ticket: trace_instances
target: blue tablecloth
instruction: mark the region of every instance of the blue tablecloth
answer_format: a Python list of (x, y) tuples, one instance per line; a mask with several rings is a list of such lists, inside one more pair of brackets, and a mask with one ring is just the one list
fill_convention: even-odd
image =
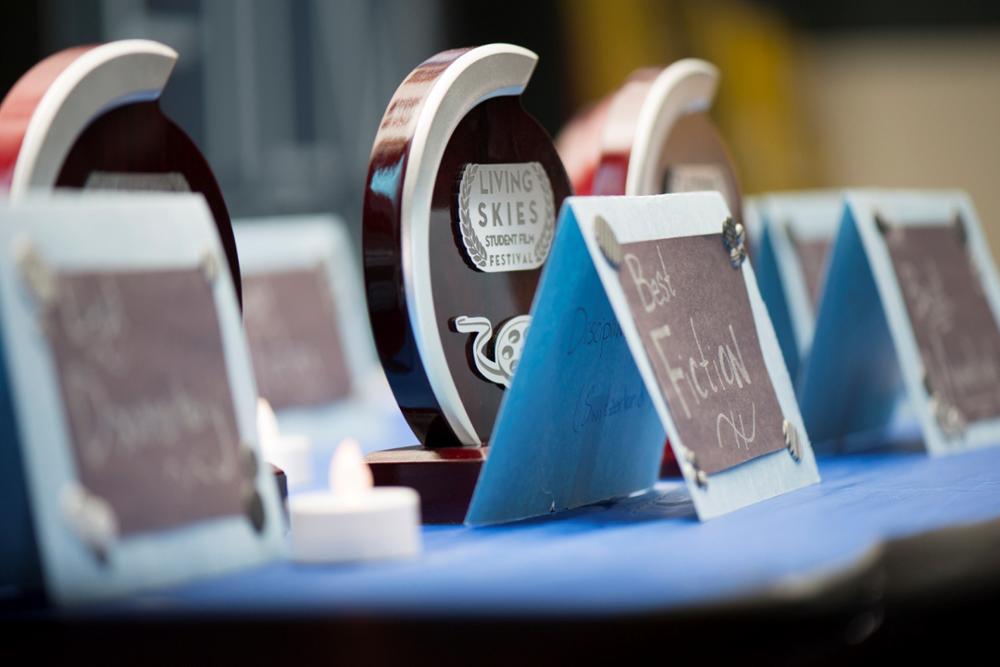
[(948, 527), (1000, 519), (1000, 448), (935, 459), (919, 453), (859, 454), (821, 459), (822, 483), (700, 524), (686, 492), (679, 484), (663, 483), (652, 493), (605, 505), (593, 506), (544, 519), (491, 528), (432, 526), (424, 529), (424, 553), (414, 560), (343, 566), (305, 566), (283, 562), (118, 601), (90, 611), (135, 614), (238, 614), (350, 616), (509, 615), (611, 615), (667, 611), (745, 598), (835, 576), (857, 566), (887, 542)]

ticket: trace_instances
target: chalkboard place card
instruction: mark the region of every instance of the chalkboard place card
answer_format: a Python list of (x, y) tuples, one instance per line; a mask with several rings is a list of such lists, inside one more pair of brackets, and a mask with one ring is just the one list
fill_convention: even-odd
[(466, 522), (476, 525), (514, 520), (624, 496), (649, 488), (656, 482), (664, 436), (668, 436), (700, 518), (705, 519), (819, 481), (817, 467), (778, 344), (746, 253), (746, 234), (717, 192), (642, 197), (571, 198), (564, 204), (554, 245), (532, 312), (539, 314), (524, 347), (518, 373), (501, 408), (490, 456), (484, 465)]
[(365, 383), (380, 372), (368, 323), (357, 253), (341, 220), (331, 216), (289, 216), (238, 220), (235, 229), (242, 270), (245, 275), (245, 323), (261, 396), (269, 401), (278, 413), (288, 408), (305, 408), (333, 403), (359, 395)]
[(304, 436), (313, 444), (320, 470), (326, 469), (322, 462), (342, 438), (353, 437), (366, 452), (414, 439), (394, 401), (377, 358), (370, 327), (357, 251), (342, 220), (330, 215), (297, 215), (237, 220), (235, 231), (244, 281), (244, 321), (259, 393), (273, 407), (282, 433)]
[(336, 311), (324, 264), (318, 263), (310, 267), (261, 272), (246, 278), (245, 292), (252, 300), (252, 306), (246, 309), (245, 324), (260, 395), (268, 400), (275, 409), (322, 404), (343, 399), (351, 393), (351, 382), (337, 321)]
[(0, 456), (0, 494), (8, 535), (0, 548), (1, 583), (23, 592), (42, 589), (54, 602), (67, 603), (109, 596), (262, 562), (281, 553), (282, 520), (272, 473), (259, 458), (255, 417), (255, 392), (236, 295), (209, 208), (199, 195), (61, 194), (31, 197), (0, 208), (0, 331), (4, 346), (0, 376), (0, 427), (5, 445)]
[(928, 452), (943, 454), (1000, 443), (1000, 281), (974, 207), (965, 193), (950, 191), (869, 191), (847, 192), (845, 213), (832, 255), (812, 351), (799, 392), (803, 412), (815, 439), (837, 439), (854, 433), (886, 429), (902, 395), (918, 421)]
[[(718, 68), (703, 59), (685, 58), (664, 67), (642, 67), (629, 75), (623, 85), (595, 108), (588, 108), (574, 119), (556, 141), (565, 156), (577, 195), (645, 195), (702, 191), (718, 191), (723, 195), (737, 223), (744, 224), (742, 198), (735, 168), (724, 140), (709, 115), (720, 77)], [(661, 476), (674, 478), (677, 472), (671, 449), (665, 445)], [(600, 125), (600, 132), (585, 130), (591, 125)], [(755, 238), (746, 244), (753, 246)]]
[(761, 223), (761, 232), (754, 263), (761, 294), (768, 308), (791, 377), (796, 381), (810, 349), (829, 256), (844, 207), (842, 193), (838, 191), (772, 192), (758, 197), (756, 205)]

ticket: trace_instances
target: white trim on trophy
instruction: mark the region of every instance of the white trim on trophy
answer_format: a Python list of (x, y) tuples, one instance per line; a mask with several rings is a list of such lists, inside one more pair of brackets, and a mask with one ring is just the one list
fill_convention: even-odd
[(148, 40), (124, 40), (97, 46), (83, 53), (66, 67), (54, 80), (37, 105), (26, 129), (13, 173), (9, 193), (12, 200), (25, 195), (31, 188), (52, 186), (74, 142), (98, 113), (131, 101), (157, 99), (170, 76), (178, 56), (174, 50), (160, 43)]
[(403, 184), (401, 203), (402, 264), (407, 307), (419, 353), (431, 388), (448, 423), (463, 444), (478, 445), (483, 442), (467, 413), (448, 366), (435, 316), (430, 269), (429, 228), (433, 191), (439, 166), (450, 136), (466, 114), (483, 101), (500, 96), (518, 95), (524, 90), (537, 62), (537, 55), (527, 49), (507, 44), (493, 44), (472, 49), (455, 60), (433, 84), (419, 113), (412, 139)]
[(661, 185), (659, 172), (662, 148), (673, 126), (682, 115), (704, 111), (710, 107), (715, 95), (719, 77), (718, 68), (701, 59), (687, 58), (678, 61), (665, 68), (653, 81), (639, 112), (632, 143), (626, 179), (625, 195), (659, 194)]

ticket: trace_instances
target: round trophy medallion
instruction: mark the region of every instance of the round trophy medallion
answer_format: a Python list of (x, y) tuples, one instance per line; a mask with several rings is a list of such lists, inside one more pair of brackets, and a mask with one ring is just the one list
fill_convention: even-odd
[(607, 112), (614, 94), (612, 92), (595, 103), (586, 106), (576, 113), (561, 130), (555, 140), (555, 144), (565, 167), (574, 193), (583, 196), (592, 195), (594, 175), (601, 157), (601, 140)]
[[(639, 69), (609, 98), (572, 121), (560, 137), (560, 149), (566, 155), (590, 157), (592, 164), (580, 159), (575, 160), (574, 184), (583, 186), (587, 195), (643, 195), (708, 190), (720, 191), (738, 222), (742, 208), (739, 184), (725, 143), (708, 115), (718, 82), (718, 70), (709, 63), (695, 59), (684, 59), (664, 68)], [(577, 143), (598, 141), (599, 150), (587, 149)], [(583, 130), (600, 123), (600, 129)]]
[(196, 192), (204, 196), (215, 220), (238, 297), (241, 293), (239, 267), (233, 233), (225, 201), (208, 163), (190, 138), (162, 112), (157, 101), (176, 63), (177, 53), (165, 45), (145, 40), (127, 40), (68, 49), (46, 58), (21, 77), (0, 104), (0, 185), (13, 200), (33, 189), (63, 187), (97, 190), (136, 190)]
[(364, 259), (369, 311), (379, 354), (398, 404), (420, 441), (428, 447), (487, 444), (502, 397), (515, 372), (530, 321), (529, 312), (541, 270), (551, 248), (559, 205), (571, 191), (563, 166), (547, 133), (522, 107), (520, 98), (538, 58), (526, 49), (503, 43), (442, 53), (420, 64), (400, 85), (385, 112), (372, 152), (364, 202)]

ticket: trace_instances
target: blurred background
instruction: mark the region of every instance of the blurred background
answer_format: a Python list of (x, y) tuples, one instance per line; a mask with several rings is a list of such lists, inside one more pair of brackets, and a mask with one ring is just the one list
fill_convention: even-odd
[(789, 0), (547, 0), (488, 2), (453, 0), (38, 0), (7, 4), (1, 28), (0, 92), (5, 93), (21, 74), (46, 55), (71, 45), (141, 36), (165, 42), (179, 51), (180, 60), (162, 104), (192, 136), (213, 164), (234, 217), (331, 210), (340, 213), (359, 237), (361, 195), (370, 147), (384, 108), (398, 83), (418, 62), (445, 48), (503, 41), (524, 45), (541, 55), (524, 103), (554, 135), (579, 107), (614, 90), (634, 68), (695, 55), (718, 64), (723, 76), (715, 116), (733, 150), (745, 191), (860, 185), (964, 188), (975, 200), (996, 258), (1000, 253), (1000, 2), (877, 0), (814, 3)]

